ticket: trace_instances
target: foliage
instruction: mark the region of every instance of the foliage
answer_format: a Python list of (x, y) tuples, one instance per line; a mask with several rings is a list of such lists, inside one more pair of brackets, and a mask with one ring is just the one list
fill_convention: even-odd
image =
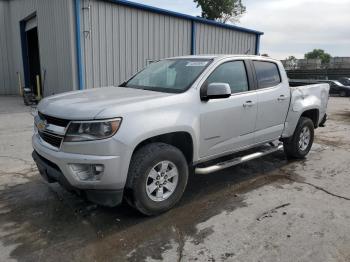
[(214, 20), (224, 23), (230, 22), (234, 23), (239, 21), (240, 17), (246, 12), (246, 7), (243, 5), (242, 0), (194, 0), (195, 3), (197, 3), (197, 7), (201, 7), (202, 11), (202, 17), (207, 19)]
[(305, 58), (308, 59), (321, 59), (322, 63), (322, 64), (326, 64), (330, 62), (331, 57), (332, 56), (324, 51), (325, 50), (319, 49), (314, 49), (314, 50), (305, 54)]
[(296, 61), (297, 60), (295, 56), (290, 56), (288, 57), (284, 60), (291, 61)]
[(298, 61), (296, 57), (294, 56), (290, 56), (286, 58), (285, 61), (286, 61), (285, 65), (287, 68), (288, 69), (292, 69), (296, 68), (297, 64), (297, 60)]

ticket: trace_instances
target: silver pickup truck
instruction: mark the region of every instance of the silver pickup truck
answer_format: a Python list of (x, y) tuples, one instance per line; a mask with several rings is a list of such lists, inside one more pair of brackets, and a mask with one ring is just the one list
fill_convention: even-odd
[(308, 154), (314, 140), (314, 130), (325, 123), (329, 91), (329, 84), (321, 84), (290, 87), (286, 73), (281, 62), (264, 57), (233, 55), (190, 56), (165, 59), (151, 64), (118, 87), (109, 87), (64, 93), (43, 99), (38, 106), (38, 113), (35, 117), (35, 132), (32, 139), (34, 149), (33, 156), (41, 175), (49, 182), (58, 182), (66, 188), (77, 193), (98, 204), (109, 206), (116, 206), (124, 199), (143, 214), (150, 215), (158, 214), (171, 208), (179, 201), (185, 190), (189, 174), (207, 174), (283, 149), (288, 157), (303, 158)]

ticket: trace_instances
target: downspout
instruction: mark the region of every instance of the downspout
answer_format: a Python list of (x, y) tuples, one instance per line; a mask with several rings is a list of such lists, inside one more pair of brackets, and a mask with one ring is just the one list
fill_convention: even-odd
[(196, 53), (196, 28), (195, 21), (193, 20), (191, 20), (191, 55), (195, 55)]
[(80, 0), (75, 0), (75, 14), (76, 34), (76, 49), (77, 57), (78, 77), (78, 86), (79, 90), (83, 90), (84, 88), (83, 68), (82, 59), (81, 39), (80, 32), (81, 32), (80, 28), (81, 28), (80, 12), (81, 8), (80, 4)]
[(256, 45), (255, 54), (258, 55), (260, 54), (260, 36), (261, 38), (260, 34), (256, 34)]

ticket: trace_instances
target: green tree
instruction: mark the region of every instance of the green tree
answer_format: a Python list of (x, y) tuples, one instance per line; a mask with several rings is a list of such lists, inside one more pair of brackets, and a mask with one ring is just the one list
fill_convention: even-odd
[(297, 58), (294, 56), (290, 56), (285, 59), (287, 62), (288, 63), (292, 65), (296, 64), (297, 62)]
[(286, 65), (287, 69), (295, 69), (297, 65), (297, 58), (294, 56), (290, 56), (285, 59), (286, 63), (285, 61), (285, 67)]
[(292, 61), (296, 61), (297, 60), (295, 56), (290, 56), (288, 57), (284, 60)]
[(319, 49), (314, 49), (313, 51), (306, 53), (304, 57), (307, 59), (321, 59), (322, 64), (326, 64), (330, 62), (331, 57), (332, 56), (324, 51), (325, 50)]
[(201, 7), (202, 11), (202, 17), (207, 19), (214, 20), (224, 23), (229, 21), (233, 23), (238, 22), (240, 18), (246, 11), (246, 7), (243, 5), (242, 0), (194, 0), (195, 3), (197, 3), (197, 7)]

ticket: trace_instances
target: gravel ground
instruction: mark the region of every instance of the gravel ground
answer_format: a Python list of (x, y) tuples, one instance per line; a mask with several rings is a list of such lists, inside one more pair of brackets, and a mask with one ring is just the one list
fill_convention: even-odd
[(300, 161), (288, 161), (282, 151), (214, 174), (191, 177), (184, 198), (173, 210), (158, 217), (148, 218), (142, 216), (124, 204), (116, 208), (105, 208), (96, 206), (68, 193), (57, 185), (45, 183), (39, 176), (31, 157), (32, 116), (30, 107), (24, 107), (19, 97), (0, 97), (0, 261), (225, 261), (350, 261), (350, 99), (331, 97), (329, 104), (329, 120), (324, 128), (317, 129), (315, 143), (307, 159)]

